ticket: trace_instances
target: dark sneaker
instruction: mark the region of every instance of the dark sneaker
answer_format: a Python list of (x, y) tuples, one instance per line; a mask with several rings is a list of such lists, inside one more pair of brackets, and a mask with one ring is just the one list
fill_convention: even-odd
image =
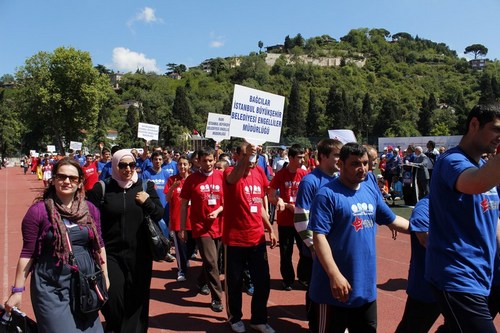
[(250, 324), (250, 327), (255, 330), (262, 333), (275, 333), (275, 330), (270, 326), (266, 323), (267, 324)]
[(199, 290), (198, 292), (203, 295), (208, 295), (210, 294), (210, 290), (208, 286), (209, 285), (205, 285), (200, 288), (199, 286)]
[(171, 262), (175, 261), (175, 257), (169, 253), (168, 252), (165, 258), (166, 263), (167, 262)]
[(211, 305), (211, 307), (212, 311), (217, 312), (222, 312), (223, 310), (223, 306), (220, 300), (212, 300)]

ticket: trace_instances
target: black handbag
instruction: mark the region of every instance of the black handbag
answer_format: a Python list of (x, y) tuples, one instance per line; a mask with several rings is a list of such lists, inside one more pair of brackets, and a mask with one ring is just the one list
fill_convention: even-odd
[(27, 316), (27, 315), (16, 308), (12, 309), (10, 316), (6, 313), (5, 309), (0, 304), (0, 333), (37, 333), (38, 331), (36, 322)]
[[(157, 223), (153, 221), (150, 215), (144, 214), (144, 222), (146, 223), (148, 231), (148, 236), (149, 245), (152, 257), (154, 261), (161, 261), (165, 260), (166, 255), (169, 254), (171, 245), (169, 240), (163, 233), (161, 229)], [(147, 192), (147, 181), (142, 182), (143, 191)]]
[(66, 239), (68, 243), (69, 251), (69, 261), (72, 271), (70, 290), (70, 304), (72, 312), (75, 316), (84, 318), (98, 311), (102, 308), (109, 298), (105, 282), (105, 278), (102, 270), (100, 264), (95, 262), (95, 272), (90, 274), (84, 274), (79, 270), (73, 253), (70, 239), (68, 234), (66, 234)]

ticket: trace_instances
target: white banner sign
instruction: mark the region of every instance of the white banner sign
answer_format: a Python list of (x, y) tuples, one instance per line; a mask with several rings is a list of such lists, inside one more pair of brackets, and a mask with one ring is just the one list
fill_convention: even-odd
[(55, 152), (56, 148), (55, 149), (55, 145), (47, 145), (47, 152)]
[(73, 149), (74, 151), (79, 150), (83, 149), (82, 148), (82, 144), (81, 142), (71, 141), (70, 142), (70, 149)]
[(242, 138), (253, 144), (261, 144), (265, 142), (280, 142), (285, 97), (254, 89), (238, 85), (235, 85), (231, 111), (230, 136)]
[(342, 129), (337, 129), (333, 130), (328, 130), (329, 138), (331, 139), (335, 139), (341, 141), (343, 144), (351, 142), (357, 142), (356, 138), (352, 130)]
[(208, 116), (205, 137), (214, 139), (217, 143), (225, 139), (230, 139), (229, 131), (230, 129), (231, 117), (230, 115), (226, 115), (213, 113), (209, 113)]
[(143, 123), (139, 122), (138, 127), (138, 138), (142, 138), (148, 141), (153, 140), (158, 140), (159, 134), (159, 127), (160, 126), (151, 124)]
[(418, 137), (382, 137), (378, 139), (378, 151), (382, 152), (384, 147), (392, 146), (395, 147), (400, 147), (405, 151), (409, 144), (415, 147), (420, 146), (427, 152), (426, 146), (428, 141), (434, 141), (437, 149), (441, 146), (447, 147), (446, 149), (452, 148), (458, 145), (462, 137), (463, 136), (422, 136)]

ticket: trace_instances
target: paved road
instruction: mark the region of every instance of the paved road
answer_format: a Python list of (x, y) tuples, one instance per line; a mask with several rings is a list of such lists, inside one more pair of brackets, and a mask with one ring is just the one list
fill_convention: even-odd
[[(199, 259), (192, 262), (189, 279), (185, 282), (176, 282), (176, 263), (155, 263), (151, 291), (150, 322), (150, 332), (223, 332), (231, 332), (226, 320), (225, 312), (219, 313), (212, 312), (209, 307), (210, 297), (196, 294), (196, 277), (201, 268)], [(42, 189), (42, 183), (32, 175), (23, 175), (21, 168), (5, 168), (0, 171), (0, 248), (1, 299), (3, 303), (8, 296), (14, 277), (16, 265), (22, 243), (20, 223), (27, 209)], [(391, 235), (387, 228), (379, 228), (377, 239), (378, 253), (378, 312), (379, 332), (384, 333), (394, 332), (403, 312), (406, 296), (405, 291), (410, 249), (408, 235), (400, 235), (397, 240), (392, 240)], [(304, 292), (297, 283), (293, 291), (284, 291), (280, 288), (279, 259), (279, 249), (267, 250), (271, 269), (271, 293), (269, 301), (269, 323), (279, 332), (294, 333), (307, 332), (304, 311)], [(243, 298), (244, 304), (244, 321), (249, 325), (250, 303), (251, 298), (245, 294)], [(28, 292), (26, 291), (21, 309), (32, 316), (32, 310)], [(500, 320), (496, 319), (496, 326), (500, 329)], [(294, 261), (298, 261), (295, 253)], [(441, 318), (437, 322), (443, 322)]]

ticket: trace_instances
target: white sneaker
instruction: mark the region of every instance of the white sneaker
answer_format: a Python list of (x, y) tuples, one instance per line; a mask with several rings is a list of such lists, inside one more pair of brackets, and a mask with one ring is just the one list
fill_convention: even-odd
[(186, 281), (186, 278), (184, 273), (178, 273), (177, 281), (180, 282)]
[(235, 332), (239, 333), (243, 333), (247, 331), (246, 330), (244, 323), (240, 320), (240, 321), (231, 324), (231, 329)]
[(267, 324), (250, 324), (251, 328), (259, 332), (264, 333), (275, 333), (275, 330), (270, 326), (266, 323)]

